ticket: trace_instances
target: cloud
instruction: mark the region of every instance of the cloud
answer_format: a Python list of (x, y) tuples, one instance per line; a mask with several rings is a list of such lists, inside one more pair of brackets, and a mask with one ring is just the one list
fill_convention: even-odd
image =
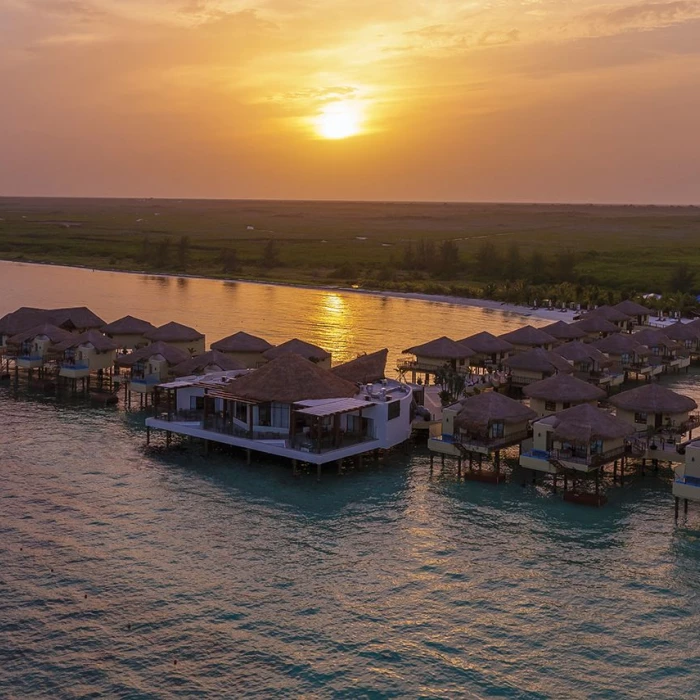
[(658, 28), (700, 17), (700, 0), (676, 0), (671, 2), (645, 2), (632, 4), (608, 11), (597, 11), (589, 14), (588, 19), (598, 28), (605, 27), (617, 29)]

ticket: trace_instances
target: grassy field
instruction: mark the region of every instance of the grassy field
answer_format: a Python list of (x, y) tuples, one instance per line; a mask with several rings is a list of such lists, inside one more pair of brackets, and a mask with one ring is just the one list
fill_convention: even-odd
[[(524, 259), (536, 249), (545, 255), (545, 262), (561, 251), (575, 251), (577, 261), (569, 282), (620, 292), (666, 291), (674, 268), (681, 262), (694, 267), (700, 264), (700, 207), (672, 207), (402, 203), (58, 199), (0, 198), (0, 258), (80, 265), (101, 268), (195, 274), (214, 277), (234, 277), (314, 284), (358, 284), (369, 287), (422, 291), (490, 291), (503, 280), (498, 271), (485, 272), (477, 261), (479, 248), (488, 241), (505, 257), (515, 244)], [(460, 264), (447, 275), (404, 269), (405, 248), (422, 240), (456, 242)], [(222, 266), (222, 251), (234, 250), (239, 263), (234, 273)], [(183, 259), (177, 255), (182, 236), (188, 236), (189, 246)], [(159, 259), (154, 252), (164, 240), (169, 241), (166, 257)], [(274, 266), (266, 258), (270, 240), (276, 241)]]

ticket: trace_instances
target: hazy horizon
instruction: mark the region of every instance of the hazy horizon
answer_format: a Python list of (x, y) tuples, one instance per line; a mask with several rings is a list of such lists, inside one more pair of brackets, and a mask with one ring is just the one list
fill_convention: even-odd
[(0, 89), (5, 96), (0, 135), (4, 167), (0, 171), (0, 193), (7, 197), (47, 197), (529, 204), (694, 206), (700, 203), (700, 89), (700, 0), (581, 2), (572, 4), (549, 0), (504, 0), (498, 3), (408, 0), (400, 8), (359, 0), (7, 0), (0, 9)]

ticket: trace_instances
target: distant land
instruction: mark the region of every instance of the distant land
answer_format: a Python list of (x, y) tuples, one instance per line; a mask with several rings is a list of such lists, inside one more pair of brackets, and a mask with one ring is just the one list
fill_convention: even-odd
[(130, 199), (0, 198), (0, 259), (56, 263), (108, 269), (287, 282), (317, 285), (357, 285), (364, 288), (491, 298), (526, 303), (534, 298), (600, 303), (651, 292), (674, 296), (676, 306), (693, 305), (700, 259), (700, 208), (693, 206), (517, 204)]

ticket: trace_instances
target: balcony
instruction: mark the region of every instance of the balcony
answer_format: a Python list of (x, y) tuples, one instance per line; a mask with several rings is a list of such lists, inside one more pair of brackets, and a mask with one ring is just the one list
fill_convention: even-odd
[[(532, 436), (532, 432), (528, 429), (500, 437), (486, 438), (459, 434), (451, 438), (451, 441), (467, 451), (474, 452), (488, 453), (518, 444)], [(443, 436), (444, 439), (448, 436)]]
[(18, 367), (25, 368), (35, 368), (42, 367), (44, 363), (44, 357), (41, 355), (36, 355), (27, 354), (23, 355), (19, 355), (16, 359), (16, 363)]

